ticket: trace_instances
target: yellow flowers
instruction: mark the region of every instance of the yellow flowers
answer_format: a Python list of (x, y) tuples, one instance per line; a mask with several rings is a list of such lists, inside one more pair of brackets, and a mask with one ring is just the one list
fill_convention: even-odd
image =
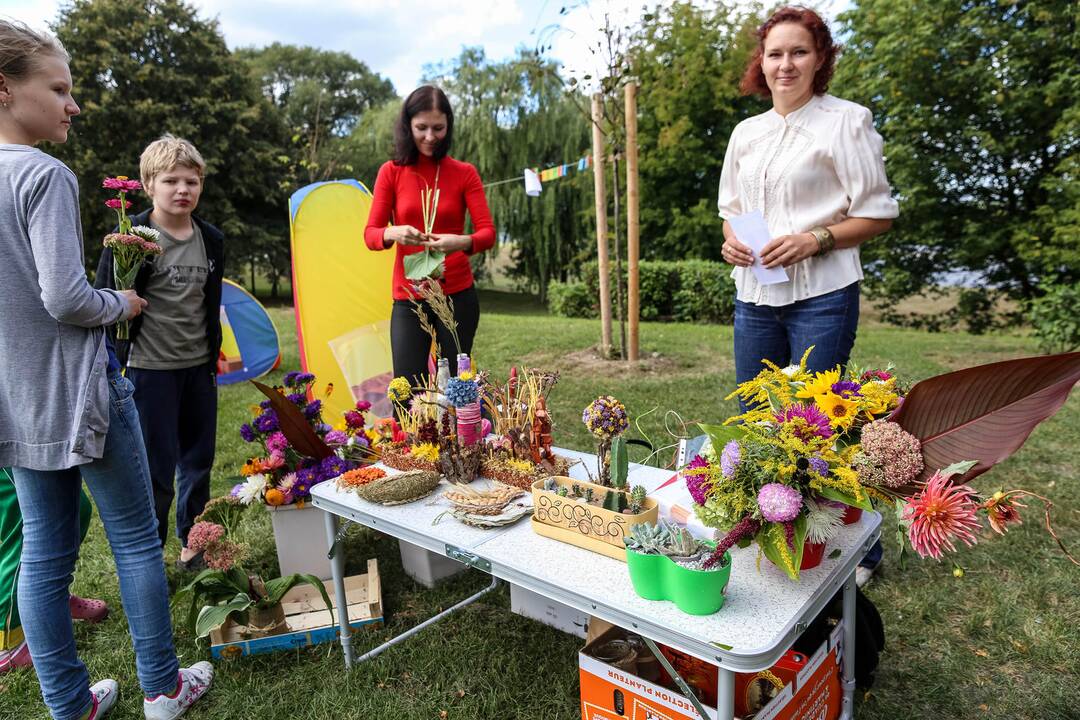
[(850, 427), (858, 414), (859, 402), (854, 399), (847, 399), (829, 390), (823, 393), (814, 395), (814, 403), (828, 416), (832, 426), (845, 430)]
[(832, 392), (832, 386), (840, 381), (840, 370), (836, 369), (816, 374), (811, 380), (807, 381), (803, 388), (796, 392), (796, 397), (805, 399), (814, 398)]
[(412, 389), (407, 379), (403, 377), (395, 377), (389, 384), (387, 392), (388, 398), (395, 403), (403, 403), (412, 397)]
[(475, 373), (470, 370), (465, 370), (460, 373), (459, 378), (460, 380), (465, 381), (473, 380), (475, 377)]
[(420, 443), (412, 447), (410, 454), (419, 459), (437, 463), (439, 456), (439, 450), (437, 446), (431, 443)]

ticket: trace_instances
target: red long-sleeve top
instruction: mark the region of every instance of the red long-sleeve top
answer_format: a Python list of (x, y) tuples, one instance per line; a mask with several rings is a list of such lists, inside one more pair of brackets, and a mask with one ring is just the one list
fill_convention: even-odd
[[(474, 285), (469, 256), (494, 247), (495, 231), (479, 174), (474, 166), (447, 156), (438, 162), (438, 179), (439, 199), (433, 233), (463, 234), (466, 210), (471, 218), (475, 229), (471, 236), (472, 246), (470, 250), (453, 252), (446, 256), (441, 284), (445, 293), (450, 294), (465, 290)], [(373, 200), (364, 234), (365, 244), (374, 251), (384, 250), (384, 234), (388, 224), (412, 226), (423, 232), (424, 228), (421, 191), (427, 187), (435, 188), (437, 162), (421, 154), (416, 165), (399, 166), (388, 160), (380, 169), (375, 183)], [(405, 276), (403, 256), (424, 250), (423, 246), (405, 246), (395, 243), (396, 251), (393, 282), (393, 296), (395, 300), (405, 300), (416, 296)]]

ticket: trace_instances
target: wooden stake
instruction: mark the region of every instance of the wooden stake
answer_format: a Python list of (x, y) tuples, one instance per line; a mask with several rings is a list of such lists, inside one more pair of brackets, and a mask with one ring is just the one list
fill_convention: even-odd
[(639, 322), (640, 308), (639, 285), (639, 244), (640, 240), (639, 211), (638, 162), (636, 83), (626, 83), (624, 96), (625, 104), (626, 151), (627, 219), (628, 289), (628, 313), (629, 337), (628, 360), (635, 361), (639, 359)]
[(610, 357), (612, 342), (612, 323), (608, 247), (607, 208), (604, 165), (604, 139), (601, 127), (603, 119), (602, 96), (598, 93), (592, 96), (592, 119), (593, 159), (596, 217), (600, 304), (600, 309), (602, 329), (601, 354), (606, 358)]

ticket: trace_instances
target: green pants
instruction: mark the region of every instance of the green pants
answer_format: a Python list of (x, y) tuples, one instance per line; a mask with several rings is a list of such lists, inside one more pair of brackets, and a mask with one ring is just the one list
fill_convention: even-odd
[[(22, 548), (22, 518), (11, 473), (7, 468), (0, 468), (0, 624), (0, 651), (11, 650), (24, 640), (18, 613), (16, 593)], [(81, 490), (80, 523), (81, 540), (86, 536), (92, 515), (92, 505), (84, 490)]]

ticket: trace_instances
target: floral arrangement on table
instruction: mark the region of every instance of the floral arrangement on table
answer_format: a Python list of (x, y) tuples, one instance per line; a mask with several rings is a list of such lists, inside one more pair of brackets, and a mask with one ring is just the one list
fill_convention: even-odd
[[(250, 410), (254, 419), (241, 425), (239, 431), (243, 441), (260, 447), (258, 455), (248, 460), (240, 470), (244, 480), (233, 488), (232, 494), (247, 504), (261, 502), (271, 507), (306, 502), (313, 486), (376, 460), (380, 436), (369, 424), (365, 414), (370, 410), (370, 403), (359, 401), (333, 428), (324, 422), (322, 400), (313, 397), (317, 378), (311, 373), (293, 371), (285, 374), (282, 387), (272, 388), (256, 384), (268, 397)], [(328, 385), (324, 397), (333, 390)]]
[(730, 395), (746, 402), (750, 410), (727, 420), (723, 427), (702, 425), (712, 442), (712, 452), (693, 459), (682, 471), (701, 521), (726, 533), (707, 562), (715, 564), (730, 547), (756, 541), (763, 554), (795, 580), (806, 566), (803, 553), (812, 548), (818, 563), (825, 544), (842, 529), (845, 508), (896, 507), (900, 544), (909, 543), (919, 556), (940, 559), (959, 542), (974, 544), (979, 513), (986, 513), (994, 530), (1000, 533), (1019, 520), (1020, 497), (1034, 497), (1046, 502), (1048, 530), (1050, 500), (1023, 490), (999, 491), (985, 499), (965, 483), (1018, 449), (1034, 427), (1058, 409), (1080, 376), (1080, 353), (1032, 358), (990, 364), (924, 380), (905, 393), (892, 369), (809, 372), (805, 364), (812, 347), (796, 366), (780, 368), (766, 361), (762, 372)]
[[(116, 191), (116, 197), (105, 200), (105, 205), (116, 212), (118, 221), (118, 231), (105, 235), (103, 246), (113, 251), (113, 267), (115, 287), (119, 290), (134, 290), (136, 276), (146, 258), (162, 254), (163, 250), (158, 243), (160, 236), (157, 230), (144, 226), (132, 226), (130, 217), (126, 214), (132, 205), (126, 194), (142, 189), (141, 182), (123, 176), (105, 178), (102, 184), (103, 188)], [(117, 339), (128, 340), (130, 332), (128, 319), (117, 322)]]

